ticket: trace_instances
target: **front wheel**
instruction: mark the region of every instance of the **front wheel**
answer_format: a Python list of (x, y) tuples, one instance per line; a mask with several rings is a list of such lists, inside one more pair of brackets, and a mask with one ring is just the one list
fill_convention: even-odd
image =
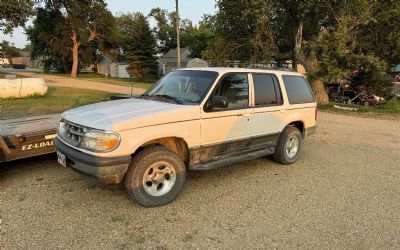
[(281, 164), (288, 165), (294, 163), (299, 158), (302, 145), (302, 137), (301, 133), (299, 129), (295, 127), (288, 127), (283, 130), (281, 134), (273, 156), (275, 161)]
[(129, 197), (146, 207), (152, 207), (164, 205), (174, 200), (178, 195), (182, 189), (186, 178), (186, 168), (184, 163), (179, 156), (162, 146), (152, 146), (141, 151), (134, 157), (130, 165), (125, 178), (125, 186)]

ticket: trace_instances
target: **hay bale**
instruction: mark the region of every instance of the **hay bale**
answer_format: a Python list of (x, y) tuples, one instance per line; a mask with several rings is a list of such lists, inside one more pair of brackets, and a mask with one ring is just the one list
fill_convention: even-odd
[(22, 98), (34, 95), (38, 95), (42, 96), (46, 94), (48, 89), (47, 85), (42, 78), (23, 78), (21, 79), (0, 79), (0, 98)]

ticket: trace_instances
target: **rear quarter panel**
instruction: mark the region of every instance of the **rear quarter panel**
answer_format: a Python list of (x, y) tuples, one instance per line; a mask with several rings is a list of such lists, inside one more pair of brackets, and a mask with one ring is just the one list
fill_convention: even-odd
[(289, 75), (300, 76), (305, 77), (302, 75), (297, 73), (285, 72), (281, 72), (278, 76), (279, 82), (283, 96), (284, 102), (285, 115), (284, 116), (285, 126), (291, 123), (296, 121), (300, 121), (304, 124), (304, 128), (312, 127), (316, 125), (315, 114), (316, 104), (315, 102), (311, 103), (297, 104), (290, 104), (288, 98), (285, 86), (283, 82), (282, 75)]

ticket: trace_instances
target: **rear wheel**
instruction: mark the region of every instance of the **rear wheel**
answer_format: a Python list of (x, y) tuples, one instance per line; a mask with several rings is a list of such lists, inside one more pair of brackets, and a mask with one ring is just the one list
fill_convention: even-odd
[(125, 185), (129, 197), (133, 199), (143, 206), (150, 207), (160, 206), (169, 203), (175, 199), (182, 189), (186, 178), (186, 168), (184, 163), (179, 156), (162, 146), (154, 146), (145, 149), (137, 154), (132, 161), (125, 177)]
[(299, 129), (295, 127), (286, 127), (281, 134), (273, 156), (275, 161), (281, 164), (288, 165), (294, 163), (299, 158), (302, 146), (302, 138), (301, 133)]

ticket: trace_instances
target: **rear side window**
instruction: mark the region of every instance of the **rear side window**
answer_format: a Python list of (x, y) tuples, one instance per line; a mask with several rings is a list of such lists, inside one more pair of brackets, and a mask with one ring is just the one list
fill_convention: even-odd
[(304, 77), (298, 76), (283, 76), (283, 81), (285, 86), (289, 101), (290, 104), (294, 104), (311, 103), (315, 102), (311, 89)]
[(282, 99), (281, 94), (276, 76), (268, 74), (253, 74), (254, 89), (255, 99), (255, 106), (271, 106), (278, 105), (282, 104)]

